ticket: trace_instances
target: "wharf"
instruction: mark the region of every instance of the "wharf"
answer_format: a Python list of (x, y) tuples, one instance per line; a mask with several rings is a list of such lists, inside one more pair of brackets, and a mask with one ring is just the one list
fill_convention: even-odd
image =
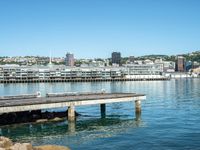
[(166, 80), (170, 80), (170, 78), (164, 77), (160, 78), (89, 78), (79, 79), (75, 78), (67, 79), (6, 79), (0, 80), (0, 83), (33, 83), (50, 82), (104, 82), (121, 81), (149, 81)]
[(139, 113), (141, 112), (141, 108), (140, 104), (142, 99), (143, 100), (147, 98), (144, 94), (126, 93), (86, 93), (78, 94), (73, 94), (63, 95), (55, 94), (55, 96), (45, 97), (41, 97), (31, 98), (33, 97), (24, 98), (16, 97), (9, 99), (2, 97), (0, 99), (0, 114), (7, 113), (11, 113), (27, 111), (39, 110), (48, 109), (59, 108), (68, 107), (68, 120), (72, 120), (71, 121), (75, 120), (75, 106), (79, 106), (90, 105), (100, 104), (101, 115), (105, 117), (106, 108), (106, 104), (109, 103), (126, 102), (131, 101), (135, 102), (135, 110), (138, 114)]

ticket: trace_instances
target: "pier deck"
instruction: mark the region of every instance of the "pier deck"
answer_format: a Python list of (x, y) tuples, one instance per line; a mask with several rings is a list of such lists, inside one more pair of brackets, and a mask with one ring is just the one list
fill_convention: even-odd
[(18, 98), (12, 99), (0, 99), (0, 113), (6, 113), (17, 112), (28, 111), (37, 110), (48, 109), (59, 108), (68, 107), (68, 119), (71, 118), (72, 121), (75, 116), (74, 111), (75, 106), (89, 105), (100, 104), (102, 113), (105, 113), (105, 104), (108, 103), (124, 102), (131, 101), (135, 101), (135, 103), (136, 111), (140, 111), (140, 100), (144, 100), (147, 97), (143, 94), (127, 93), (92, 93), (90, 94), (76, 94), (64, 96), (47, 97), (27, 98), (22, 99)]

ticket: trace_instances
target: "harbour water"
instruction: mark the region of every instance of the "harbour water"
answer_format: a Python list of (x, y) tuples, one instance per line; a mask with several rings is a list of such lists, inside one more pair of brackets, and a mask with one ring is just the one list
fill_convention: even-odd
[[(116, 150), (139, 149), (153, 149), (157, 150), (164, 149), (193, 149), (200, 149), (200, 83), (200, 79), (196, 78), (197, 79), (179, 79), (167, 81), (137, 81), (115, 82), (68, 83), (30, 83), (8, 84), (0, 84), (0, 96), (7, 95), (15, 95), (27, 93), (34, 93), (39, 91), (44, 95), (49, 92), (91, 92), (98, 91), (104, 89), (108, 92), (127, 92), (142, 93), (146, 94), (147, 98), (146, 100), (142, 102), (142, 113), (141, 117), (136, 119), (133, 102), (110, 104), (106, 106), (106, 118), (101, 119), (99, 105), (94, 105), (85, 107), (77, 107), (76, 111), (82, 115), (77, 119), (76, 124), (70, 124), (66, 121), (35, 124), (13, 125), (0, 128), (0, 134), (9, 137), (15, 141), (24, 142), (30, 142), (34, 145), (53, 144), (68, 146), (73, 150), (79, 150), (83, 149), (92, 150), (112, 149)], [(52, 110), (50, 111), (59, 111), (66, 110), (66, 108)]]

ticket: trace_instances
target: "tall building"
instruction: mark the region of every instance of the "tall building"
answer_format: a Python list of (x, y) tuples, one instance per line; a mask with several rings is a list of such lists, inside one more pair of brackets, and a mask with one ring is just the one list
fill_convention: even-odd
[(185, 57), (181, 56), (177, 56), (176, 70), (176, 71), (180, 72), (184, 72), (185, 71), (185, 67), (186, 61)]
[(198, 68), (200, 67), (200, 63), (199, 63), (196, 61), (194, 61), (192, 67), (193, 69)]
[(117, 64), (121, 65), (121, 53), (119, 52), (113, 52), (112, 55), (112, 64)]
[(134, 63), (135, 59), (135, 57), (133, 56), (129, 56), (129, 61), (130, 63)]
[(69, 53), (66, 54), (66, 59), (65, 60), (66, 66), (74, 66), (75, 61), (74, 56), (73, 54)]
[(188, 61), (184, 64), (186, 64), (185, 67), (185, 71), (187, 71), (187, 72), (191, 70), (193, 65), (194, 64), (190, 61)]

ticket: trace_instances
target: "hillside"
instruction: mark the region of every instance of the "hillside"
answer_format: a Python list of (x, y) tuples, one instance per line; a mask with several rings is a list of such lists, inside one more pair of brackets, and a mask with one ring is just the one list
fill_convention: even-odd
[[(176, 56), (174, 55), (169, 55), (171, 56), (165, 55), (144, 55), (146, 56), (142, 56), (135, 58), (138, 59), (143, 60), (148, 59), (153, 60), (162, 58), (163, 60), (170, 61), (174, 61), (176, 60)], [(195, 51), (195, 52), (184, 54), (181, 55), (185, 57), (187, 61), (193, 61), (193, 62), (195, 61), (200, 62), (200, 51)]]

